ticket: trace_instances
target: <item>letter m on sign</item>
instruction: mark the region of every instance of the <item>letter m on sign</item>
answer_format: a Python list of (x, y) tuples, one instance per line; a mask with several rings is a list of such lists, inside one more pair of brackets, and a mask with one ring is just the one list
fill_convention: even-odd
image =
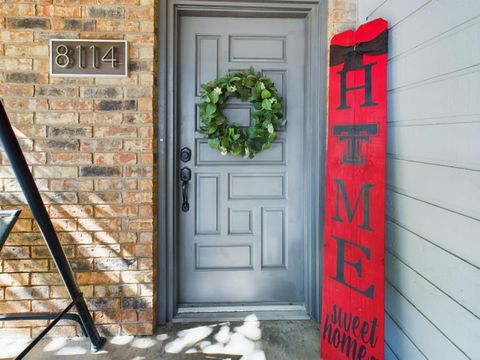
[(363, 202), (363, 220), (359, 227), (365, 230), (373, 232), (374, 231), (370, 226), (370, 191), (374, 184), (362, 184), (361, 189), (355, 201), (353, 207), (348, 198), (344, 180), (340, 179), (333, 179), (337, 186), (336, 189), (336, 208), (335, 215), (332, 220), (344, 223), (344, 221), (341, 215), (341, 205), (343, 205), (349, 223), (352, 223), (355, 215), (360, 206)]
[[(322, 292), (322, 322), (328, 336), (321, 336), (321, 360), (358, 359), (384, 359), (384, 276), (385, 196), (386, 128), (387, 22), (381, 18), (359, 26), (358, 31), (347, 31), (336, 35), (331, 39), (330, 50), (328, 104), (328, 140), (325, 187), (325, 220)], [(357, 327), (345, 325), (345, 321), (336, 321), (339, 310), (357, 321)], [(341, 339), (350, 339), (360, 346), (354, 350), (343, 345)], [(369, 341), (364, 341), (361, 332), (369, 334)]]

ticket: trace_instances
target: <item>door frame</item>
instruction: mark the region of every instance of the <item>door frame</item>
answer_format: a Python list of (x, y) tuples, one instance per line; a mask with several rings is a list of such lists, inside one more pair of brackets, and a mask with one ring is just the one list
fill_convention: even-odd
[(176, 202), (178, 191), (178, 156), (177, 151), (178, 137), (177, 124), (175, 120), (176, 112), (177, 40), (179, 17), (183, 15), (211, 16), (215, 14), (223, 16), (306, 18), (305, 86), (305, 128), (310, 130), (305, 132), (304, 171), (304, 208), (305, 220), (303, 225), (306, 243), (305, 250), (305, 306), (309, 314), (319, 322), (320, 316), (323, 249), (323, 216), (324, 200), (323, 185), (325, 177), (326, 129), (327, 19), (328, 9), (326, 0), (313, 1), (297, 0), (226, 1), (222, 0), (159, 0), (157, 25), (158, 53), (157, 72), (155, 76), (158, 105), (157, 137), (157, 217), (156, 221), (157, 239), (155, 250), (156, 257), (155, 296), (154, 302), (156, 310), (157, 324), (163, 324), (171, 320), (177, 312), (178, 276), (178, 208)]

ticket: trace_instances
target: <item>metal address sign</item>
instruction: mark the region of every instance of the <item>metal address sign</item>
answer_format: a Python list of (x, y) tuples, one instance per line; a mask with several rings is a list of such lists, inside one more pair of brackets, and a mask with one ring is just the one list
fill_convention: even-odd
[(128, 61), (127, 40), (92, 40), (70, 39), (50, 39), (50, 75), (55, 76), (82, 77), (92, 76), (107, 77), (125, 77), (128, 73)]

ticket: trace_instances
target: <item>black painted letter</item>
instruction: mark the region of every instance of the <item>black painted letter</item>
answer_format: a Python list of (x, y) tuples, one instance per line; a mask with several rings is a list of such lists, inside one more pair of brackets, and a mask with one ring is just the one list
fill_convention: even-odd
[(370, 285), (366, 290), (362, 290), (357, 288), (346, 282), (344, 270), (345, 270), (345, 265), (349, 265), (355, 269), (357, 274), (361, 279), (362, 275), (362, 263), (360, 259), (356, 262), (352, 262), (345, 259), (345, 246), (347, 245), (358, 248), (365, 256), (369, 261), (370, 257), (370, 249), (360, 245), (343, 239), (335, 236), (331, 236), (337, 241), (336, 275), (335, 277), (331, 276), (330, 278), (344, 285), (361, 294), (373, 299), (374, 293), (374, 284)]
[(340, 193), (341, 193), (345, 210), (346, 210), (347, 216), (349, 223), (352, 223), (354, 217), (363, 195), (363, 223), (359, 227), (365, 230), (369, 231), (374, 232), (374, 229), (370, 227), (370, 190), (375, 184), (363, 184), (354, 205), (353, 210), (348, 198), (344, 180), (340, 179), (334, 179), (336, 186), (337, 193), (336, 194), (336, 213), (332, 220), (340, 222), (344, 222), (340, 215)]
[(364, 89), (364, 103), (360, 106), (364, 107), (371, 106), (375, 106), (378, 104), (372, 101), (372, 66), (378, 63), (371, 63), (360, 67), (364, 70), (365, 80), (364, 85), (348, 88), (347, 87), (347, 73), (353, 70), (344, 69), (341, 71), (337, 72), (340, 76), (340, 85), (341, 89), (340, 100), (340, 105), (336, 110), (341, 110), (351, 108), (347, 104), (347, 92), (353, 90)]

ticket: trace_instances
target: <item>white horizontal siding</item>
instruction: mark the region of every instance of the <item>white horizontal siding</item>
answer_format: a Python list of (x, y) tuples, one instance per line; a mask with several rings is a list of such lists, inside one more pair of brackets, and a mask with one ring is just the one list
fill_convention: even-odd
[(444, 75), (440, 77), (411, 86), (404, 87), (400, 89), (391, 90), (387, 93), (388, 115), (388, 121), (411, 124), (434, 123), (478, 122), (480, 119), (480, 103), (477, 96), (480, 92), (480, 65), (474, 67), (465, 69), (452, 74)]
[(388, 312), (386, 312), (385, 321), (385, 338), (386, 344), (385, 349), (390, 350), (395, 357), (399, 359), (420, 360), (425, 360), (426, 358), (420, 351), (415, 344), (405, 333), (391, 317)]
[(454, 212), (480, 220), (480, 193), (479, 189), (480, 179), (480, 172), (450, 167), (433, 165), (421, 162), (409, 161), (387, 158), (387, 185), (392, 189), (398, 192), (441, 207)]
[[(396, 89), (409, 85), (423, 82), (447, 74), (456, 72), (480, 64), (480, 18), (476, 18), (472, 21), (469, 21), (451, 31), (447, 32), (431, 41), (403, 53), (397, 56), (391, 57), (389, 64), (390, 70), (388, 80), (388, 86), (389, 90)], [(432, 58), (431, 54), (436, 54), (437, 58)], [(392, 42), (396, 41), (393, 34)]]
[(402, 0), (401, 6), (398, 5), (396, 1), (388, 1), (383, 0), (376, 8), (367, 15), (365, 17), (366, 20), (372, 20), (379, 17), (387, 17), (388, 15), (388, 20), (391, 27), (395, 26), (413, 13), (419, 10), (423, 6), (433, 0)]
[(424, 201), (413, 198), (390, 190), (387, 193), (387, 201), (386, 208), (387, 218), (395, 219), (394, 221), (447, 252), (462, 259), (466, 262), (480, 269), (480, 243), (479, 239), (480, 229), (480, 222), (474, 219), (447, 210)]
[[(400, 293), (388, 282), (386, 285), (386, 312), (395, 322), (399, 332), (400, 330), (415, 346), (416, 357), (420, 353), (422, 358), (433, 359), (468, 359), (466, 355), (451, 342), (417, 309)], [(403, 359), (410, 359), (410, 357), (403, 353), (400, 346), (397, 344), (390, 345), (398, 352), (397, 356)], [(412, 348), (407, 351), (411, 352)]]
[(480, 70), (480, 0), (359, 0), (359, 23), (379, 17), (389, 20), (388, 115), (387, 179), (386, 301), (385, 359), (480, 359)]
[[(467, 21), (471, 21), (479, 16), (480, 8), (480, 2), (477, 0), (432, 0), (427, 2), (420, 0), (409, 2), (418, 5), (416, 9), (409, 9), (410, 16), (406, 18), (400, 23), (390, 20), (398, 18), (397, 12), (404, 13), (404, 0), (384, 0), (377, 10), (375, 16), (371, 13), (376, 10), (363, 6), (366, 0), (359, 0), (359, 16), (360, 22), (364, 22), (368, 20), (372, 20), (377, 17), (382, 17), (391, 23), (389, 49), (389, 56), (394, 57), (406, 51), (410, 51), (418, 46), (443, 35), (445, 32), (453, 30)], [(389, 6), (389, 11), (383, 11), (382, 8), (385, 9)]]
[[(387, 252), (386, 257), (387, 276), (388, 282), (394, 287), (426, 318), (444, 335), (444, 338), (437, 337), (437, 343), (444, 343), (447, 339), (470, 358), (477, 359), (479, 354), (478, 349), (478, 344), (480, 344), (480, 333), (478, 330), (478, 318), (447, 295), (443, 291), (421, 276), (413, 269), (406, 265), (397, 258)], [(406, 332), (414, 329), (407, 330), (411, 323), (406, 321)], [(434, 357), (431, 359), (438, 359), (438, 357)]]
[(398, 258), (409, 267), (414, 268), (417, 273), (428, 280), (435, 286), (442, 289), (446, 294), (456, 301), (467, 310), (472, 312), (476, 317), (480, 317), (480, 302), (477, 295), (480, 294), (480, 269), (475, 267), (470, 264), (438, 247), (405, 228), (389, 220), (387, 226), (387, 235), (386, 244), (387, 250)]
[[(390, 127), (388, 139), (387, 152), (391, 157), (439, 165), (458, 167), (480, 171), (480, 157), (475, 151), (479, 141), (478, 134), (480, 134), (480, 122), (467, 122), (459, 123), (425, 124), (421, 126), (416, 125), (394, 126)], [(451, 139), (463, 139), (460, 143)], [(432, 138), (437, 140), (430, 141)]]
[(398, 360), (398, 358), (397, 356), (389, 346), (387, 346), (389, 345), (385, 346), (385, 360)]

